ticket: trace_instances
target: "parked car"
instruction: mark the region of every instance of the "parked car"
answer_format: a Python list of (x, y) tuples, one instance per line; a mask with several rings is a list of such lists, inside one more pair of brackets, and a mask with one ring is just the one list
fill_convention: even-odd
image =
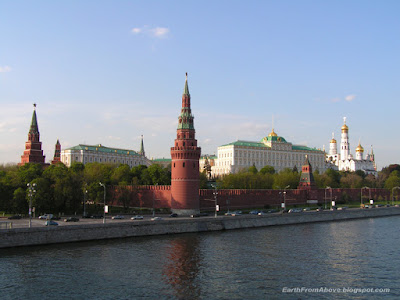
[(132, 220), (142, 220), (145, 218), (143, 216), (139, 215), (134, 215), (136, 216), (132, 216), (131, 219)]
[(99, 214), (95, 215), (92, 215), (91, 218), (95, 219), (99, 219), (104, 218), (104, 216)]
[(46, 221), (44, 225), (47, 226), (58, 226), (58, 223), (52, 220), (47, 220), (49, 221)]
[(252, 211), (250, 211), (249, 214), (256, 215), (257, 215), (261, 212), (260, 211), (254, 210)]
[(293, 208), (288, 211), (290, 213), (298, 213), (302, 212), (302, 209), (300, 208)]
[(125, 219), (125, 217), (121, 215), (117, 215), (112, 217), (113, 220), (118, 219)]
[(338, 207), (337, 210), (346, 210), (347, 207)]
[(163, 219), (160, 217), (154, 217), (150, 219), (153, 221), (158, 221)]
[(242, 215), (242, 211), (234, 211), (234, 213), (233, 211), (231, 215), (234, 216), (241, 216)]
[(15, 215), (8, 217), (8, 219), (20, 219), (23, 217), (20, 215)]
[(189, 217), (195, 218), (200, 217), (200, 214), (193, 214)]
[(311, 208), (307, 207), (302, 210), (304, 211), (310, 211), (310, 209)]
[(261, 216), (266, 215), (268, 214), (263, 211), (260, 211), (260, 213), (259, 211), (257, 215)]
[(53, 214), (45, 214), (40, 216), (39, 215), (39, 219), (48, 219), (49, 220), (53, 218)]
[(178, 217), (178, 214), (174, 213), (170, 214), (170, 217)]
[(74, 217), (69, 217), (67, 218), (66, 219), (65, 217), (64, 222), (77, 222), (80, 220), (78, 218)]

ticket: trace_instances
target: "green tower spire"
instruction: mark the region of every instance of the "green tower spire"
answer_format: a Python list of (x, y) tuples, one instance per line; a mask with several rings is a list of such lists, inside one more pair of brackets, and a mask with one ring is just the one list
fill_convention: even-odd
[(188, 85), (188, 80), (187, 71), (186, 73), (186, 79), (184, 89), (183, 95), (190, 95)]
[(40, 133), (39, 132), (37, 121), (36, 110), (36, 104), (37, 103), (33, 104), (34, 108), (33, 115), (32, 114), (32, 119), (29, 133), (36, 134)]

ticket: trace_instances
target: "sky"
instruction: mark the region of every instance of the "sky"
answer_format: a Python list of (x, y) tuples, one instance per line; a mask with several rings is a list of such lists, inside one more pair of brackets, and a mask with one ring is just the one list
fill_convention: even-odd
[(170, 147), (174, 144), (186, 72), (188, 80), (197, 139), (203, 154), (216, 154), (219, 146), (239, 140), (259, 141), (273, 130), (292, 144), (328, 149), (333, 131), (339, 146), (343, 116), (349, 128), (350, 148), (353, 155), (360, 140), (367, 154), (372, 144), (378, 169), (399, 162), (400, 142), (398, 128), (400, 85), (400, 1), (341, 0), (337, 1), (268, 1), (214, 1), (89, 1), (47, 1), (1, 0), (0, 9), (0, 164), (18, 163), (24, 150), (35, 102), (42, 145), (47, 162), (52, 160), (57, 138), (63, 149), (83, 144), (138, 150), (142, 134), (147, 158), (170, 158)]

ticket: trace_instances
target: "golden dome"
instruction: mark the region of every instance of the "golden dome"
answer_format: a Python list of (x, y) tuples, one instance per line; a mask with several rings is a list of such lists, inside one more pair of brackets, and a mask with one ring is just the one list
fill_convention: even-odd
[(274, 131), (274, 129), (272, 129), (271, 133), (267, 136), (277, 136), (277, 135)]
[(345, 123), (341, 128), (342, 132), (348, 132), (348, 127)]
[(331, 143), (337, 143), (337, 142), (333, 137), (330, 142)]
[(364, 148), (362, 147), (360, 143), (359, 144), (356, 149), (356, 152), (364, 152)]

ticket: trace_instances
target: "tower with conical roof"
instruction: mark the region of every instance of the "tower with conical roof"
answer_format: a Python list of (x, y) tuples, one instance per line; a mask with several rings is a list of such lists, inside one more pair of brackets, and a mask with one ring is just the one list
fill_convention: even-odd
[(141, 144), (139, 153), (141, 156), (145, 156), (144, 145), (143, 139), (143, 135), (141, 135)]
[(40, 141), (40, 136), (37, 119), (36, 110), (36, 104), (34, 104), (34, 109), (31, 122), (30, 129), (28, 135), (28, 140), (25, 144), (25, 149), (23, 154), (21, 157), (21, 161), (18, 165), (23, 165), (27, 163), (38, 163), (45, 164), (45, 157), (43, 154), (42, 145)]
[(300, 175), (300, 180), (299, 184), (298, 189), (314, 189), (316, 188), (316, 184), (312, 173), (312, 167), (310, 163), (307, 155), (304, 157), (306, 158), (304, 163), (302, 167), (302, 171)]
[(191, 112), (190, 96), (187, 78), (187, 73), (182, 99), (182, 106), (180, 115), (178, 119), (177, 137), (175, 141), (174, 147), (171, 147), (171, 207), (173, 212), (182, 215), (187, 215), (199, 213), (199, 161), (201, 152), (201, 148), (197, 146), (197, 140), (195, 139), (194, 118)]
[(61, 152), (61, 145), (59, 141), (59, 139), (57, 139), (57, 142), (55, 146), (55, 150), (54, 157), (51, 163), (51, 164), (55, 164), (59, 162), (61, 162), (60, 156)]

